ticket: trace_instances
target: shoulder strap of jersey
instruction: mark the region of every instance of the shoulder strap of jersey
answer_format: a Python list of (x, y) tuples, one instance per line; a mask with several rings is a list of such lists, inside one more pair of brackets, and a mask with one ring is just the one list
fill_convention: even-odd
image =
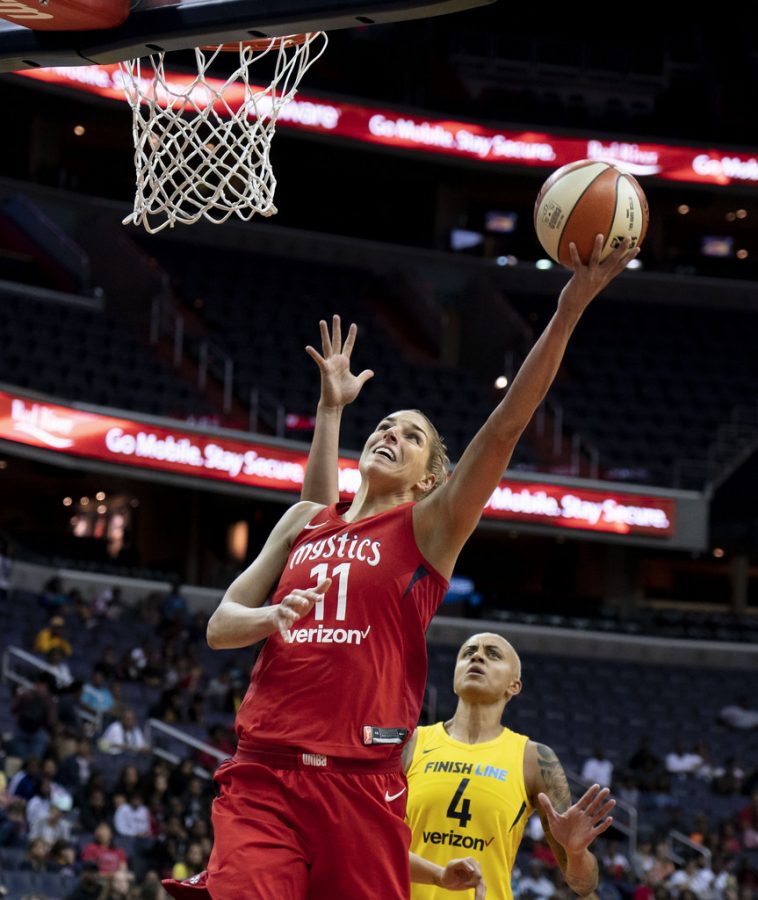
[(443, 724), (439, 722), (429, 726), (419, 726), (416, 730), (416, 740), (413, 757), (411, 761), (411, 767), (424, 755), (425, 751), (434, 746), (434, 740), (438, 741), (447, 736)]

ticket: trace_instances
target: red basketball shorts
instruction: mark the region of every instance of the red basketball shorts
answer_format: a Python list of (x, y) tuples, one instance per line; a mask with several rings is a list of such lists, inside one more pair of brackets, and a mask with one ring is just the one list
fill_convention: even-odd
[(404, 900), (410, 896), (408, 852), (411, 833), (404, 820), (408, 784), (398, 763), (334, 760), (314, 754), (238, 753), (235, 759), (223, 763), (214, 776), (220, 792), (213, 805), (214, 846), (204, 887), (213, 900)]

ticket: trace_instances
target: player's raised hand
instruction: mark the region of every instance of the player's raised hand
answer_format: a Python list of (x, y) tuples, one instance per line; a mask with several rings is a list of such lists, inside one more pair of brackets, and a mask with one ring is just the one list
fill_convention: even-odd
[(321, 378), (321, 393), (320, 404), (330, 407), (344, 407), (355, 400), (366, 381), (373, 377), (374, 371), (367, 369), (356, 375), (350, 371), (350, 359), (357, 335), (357, 327), (353, 322), (350, 326), (343, 345), (340, 316), (334, 315), (332, 319), (332, 331), (330, 336), (328, 325), (325, 320), (320, 320), (322, 354), (310, 345), (306, 346), (306, 351), (319, 367)]
[(461, 859), (455, 859), (448, 862), (440, 878), (440, 886), (448, 890), (455, 891), (468, 890), (475, 887), (475, 900), (484, 900), (486, 893), (486, 888), (479, 863), (476, 859), (469, 857)]
[(597, 234), (590, 259), (587, 265), (582, 262), (575, 244), (570, 242), (569, 249), (574, 274), (561, 293), (558, 303), (559, 309), (577, 316), (581, 315), (589, 304), (607, 285), (625, 269), (629, 262), (639, 254), (639, 248), (631, 248), (628, 237), (601, 263), (600, 258), (604, 242), (604, 235)]
[(332, 582), (331, 578), (327, 578), (317, 584), (316, 588), (302, 589), (295, 589), (285, 596), (280, 603), (272, 607), (271, 606), (274, 622), (278, 631), (287, 642), (291, 641), (290, 629), (298, 621), (310, 612), (316, 602), (321, 599), (329, 589)]
[(608, 829), (614, 820), (609, 815), (615, 805), (615, 800), (609, 798), (610, 791), (595, 784), (587, 790), (583, 796), (562, 814), (556, 811), (547, 794), (541, 792), (538, 796), (539, 802), (548, 819), (551, 834), (564, 848), (568, 855), (587, 849), (596, 837)]

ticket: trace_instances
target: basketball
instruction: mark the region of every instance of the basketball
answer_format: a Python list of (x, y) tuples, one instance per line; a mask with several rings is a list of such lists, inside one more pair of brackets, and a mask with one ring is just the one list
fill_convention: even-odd
[(574, 241), (583, 264), (588, 263), (596, 236), (601, 233), (605, 238), (600, 260), (605, 258), (628, 237), (632, 248), (641, 245), (647, 230), (649, 215), (648, 205), (645, 195), (636, 179), (613, 164), (590, 160), (583, 160), (566, 165), (555, 171), (544, 183), (535, 201), (534, 222), (537, 236), (546, 253), (555, 261), (571, 267), (569, 244)]

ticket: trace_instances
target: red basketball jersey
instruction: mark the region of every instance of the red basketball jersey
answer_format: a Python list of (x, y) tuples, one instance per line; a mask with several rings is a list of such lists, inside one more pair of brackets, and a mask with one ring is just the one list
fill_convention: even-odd
[(242, 744), (288, 747), (329, 756), (383, 758), (397, 752), (397, 746), (373, 742), (367, 728), (412, 730), (418, 722), (427, 676), (425, 632), (449, 585), (422, 556), (413, 533), (413, 502), (352, 523), (345, 522), (340, 516), (350, 504), (340, 503), (321, 510), (296, 538), (272, 602), (278, 604), (291, 589), (312, 587), (327, 577), (333, 579), (328, 593), (292, 628), (288, 642), (278, 632), (267, 639), (252, 672), (250, 684), (237, 716), (236, 730)]

